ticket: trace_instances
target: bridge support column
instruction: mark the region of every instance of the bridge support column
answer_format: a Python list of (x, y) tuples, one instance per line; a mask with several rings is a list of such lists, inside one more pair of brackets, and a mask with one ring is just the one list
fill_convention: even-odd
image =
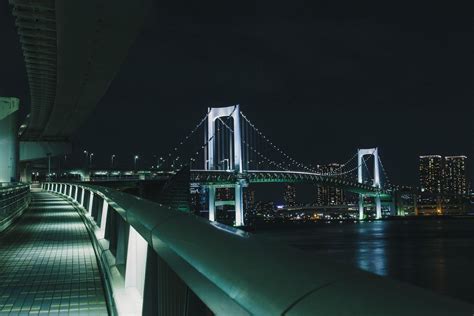
[(216, 191), (216, 187), (214, 186), (209, 186), (209, 220), (211, 221), (215, 221), (216, 204), (215, 203)]
[(390, 215), (393, 216), (399, 216), (401, 215), (398, 208), (398, 200), (394, 193), (393, 197), (392, 195), (392, 200), (390, 206)]
[(364, 196), (363, 194), (359, 194), (359, 204), (358, 202), (359, 210), (359, 220), (363, 220), (364, 218)]
[(237, 182), (235, 186), (235, 226), (243, 226), (244, 224), (244, 219), (243, 198), (243, 185), (241, 182)]
[(382, 218), (381, 205), (381, 200), (380, 196), (377, 195), (375, 198), (376, 217), (376, 219), (380, 219)]
[(16, 98), (10, 98), (0, 97), (0, 182), (18, 182), (18, 176), (17, 171), (19, 144), (18, 135), (18, 120), (19, 100)]

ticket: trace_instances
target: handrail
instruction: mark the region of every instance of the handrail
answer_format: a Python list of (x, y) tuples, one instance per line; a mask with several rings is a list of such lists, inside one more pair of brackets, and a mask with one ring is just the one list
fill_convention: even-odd
[(30, 193), (28, 184), (20, 183), (3, 183), (0, 187), (0, 232), (8, 228), (25, 210), (28, 206), (30, 201)]
[[(267, 241), (260, 237), (186, 213), (134, 196), (108, 188), (86, 184), (59, 183), (63, 185), (79, 187), (93, 193), (103, 199), (111, 209), (119, 214), (174, 271), (211, 311), (218, 315), (389, 315), (471, 315), (474, 310), (473, 305), (442, 296), (426, 290), (333, 262), (329, 259), (308, 254), (286, 246)], [(52, 186), (46, 183), (46, 188)]]

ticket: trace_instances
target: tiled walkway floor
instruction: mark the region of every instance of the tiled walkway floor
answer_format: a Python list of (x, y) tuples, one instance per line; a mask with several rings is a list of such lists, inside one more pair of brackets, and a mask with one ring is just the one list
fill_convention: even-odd
[(33, 193), (31, 207), (13, 228), (0, 235), (0, 315), (107, 315), (105, 298), (95, 254), (86, 229), (81, 219), (69, 202), (53, 194), (44, 192)]

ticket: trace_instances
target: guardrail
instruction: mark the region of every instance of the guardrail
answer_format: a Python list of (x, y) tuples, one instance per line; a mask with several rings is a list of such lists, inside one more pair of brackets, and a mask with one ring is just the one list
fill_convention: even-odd
[(471, 315), (474, 309), (473, 305), (452, 299), (415, 287), (332, 262), (325, 258), (310, 255), (292, 248), (270, 242), (237, 229), (206, 220), (150, 201), (108, 188), (84, 184), (62, 183), (44, 183), (43, 189), (61, 194), (76, 204), (86, 220), (88, 227), (94, 231), (95, 241), (100, 247), (99, 260), (105, 267), (106, 280), (109, 284), (114, 305), (113, 312), (122, 315), (350, 315)]
[(30, 189), (29, 185), (20, 183), (0, 183), (0, 232), (1, 232), (8, 228), (14, 221), (16, 219), (21, 216), (28, 206), (31, 200), (30, 195)]

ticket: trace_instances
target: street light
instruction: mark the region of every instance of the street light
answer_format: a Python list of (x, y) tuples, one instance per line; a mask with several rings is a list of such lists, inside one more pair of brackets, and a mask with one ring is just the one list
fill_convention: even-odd
[(227, 166), (228, 167), (223, 170), (228, 170), (229, 161), (230, 160), (226, 158), (226, 159), (221, 160), (220, 163), (222, 166), (226, 166), (226, 164), (222, 163), (226, 161), (227, 161)]
[(91, 167), (92, 163), (92, 158), (94, 155), (94, 153), (90, 153), (89, 158), (89, 167)]
[(48, 161), (48, 175), (47, 180), (50, 181), (51, 181), (51, 153), (47, 153)]
[(116, 156), (114, 153), (111, 157), (111, 166), (112, 170), (114, 166), (114, 160)]
[(139, 158), (138, 154), (137, 156), (136, 154), (134, 157), (134, 163), (135, 171), (137, 171), (137, 161)]

